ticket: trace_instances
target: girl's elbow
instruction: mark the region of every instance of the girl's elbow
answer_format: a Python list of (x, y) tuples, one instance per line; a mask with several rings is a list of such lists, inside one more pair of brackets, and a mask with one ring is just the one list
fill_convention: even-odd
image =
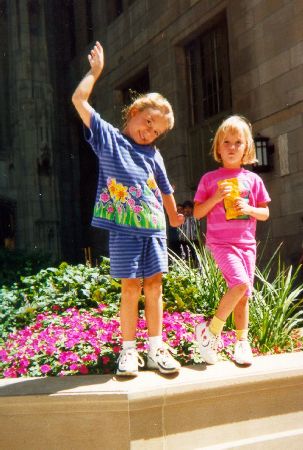
[(199, 212), (197, 208), (194, 208), (193, 213), (193, 217), (198, 220), (202, 218), (204, 216), (200, 213), (202, 212)]
[(72, 96), (72, 102), (75, 107), (78, 103), (79, 105), (80, 100), (80, 97), (76, 91), (75, 91)]
[(267, 221), (269, 219), (270, 213), (268, 206), (266, 209), (265, 216), (265, 221)]

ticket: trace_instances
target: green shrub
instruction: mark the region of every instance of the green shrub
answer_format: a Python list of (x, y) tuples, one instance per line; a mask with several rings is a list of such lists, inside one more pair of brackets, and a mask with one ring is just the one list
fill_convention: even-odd
[[(303, 291), (303, 285), (297, 285), (297, 279), (299, 274), (300, 266), (295, 271), (292, 266), (286, 268), (280, 261), (279, 253), (276, 251), (265, 267), (262, 271), (257, 267), (255, 285), (253, 298), (250, 304), (250, 332), (255, 347), (263, 353), (271, 351), (280, 352), (278, 351), (293, 350), (293, 342), (292, 335), (294, 330), (303, 326), (303, 311), (302, 307), (303, 303), (302, 295)], [(272, 273), (272, 266), (278, 267), (274, 273)]]
[(118, 310), (120, 299), (120, 283), (109, 276), (109, 260), (104, 258), (99, 267), (90, 267), (80, 264), (76, 266), (72, 266), (62, 262), (57, 269), (52, 267), (41, 270), (38, 274), (26, 277), (21, 277), (19, 282), (15, 283), (9, 288), (5, 286), (0, 289), (1, 308), (0, 313), (0, 337), (5, 338), (6, 334), (16, 328), (19, 329), (29, 324), (38, 313), (51, 310), (62, 311), (72, 307), (83, 308), (95, 307), (104, 302), (111, 306), (107, 309), (107, 315), (115, 315)]
[(191, 263), (171, 253), (170, 254), (171, 265), (169, 273), (164, 276), (163, 281), (163, 289), (164, 305), (167, 310), (171, 312), (175, 310), (180, 311), (189, 311), (195, 313), (203, 314), (204, 316), (209, 317), (213, 315), (220, 300), (226, 289), (226, 284), (210, 253), (206, 250), (204, 246), (200, 248), (193, 246), (197, 252), (198, 267), (192, 267)]

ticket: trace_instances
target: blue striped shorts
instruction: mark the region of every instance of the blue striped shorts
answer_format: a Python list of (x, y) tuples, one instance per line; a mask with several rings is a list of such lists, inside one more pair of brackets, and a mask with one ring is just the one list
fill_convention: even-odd
[(150, 277), (158, 273), (168, 272), (168, 259), (166, 238), (152, 237), (145, 237), (133, 235), (128, 235), (111, 232), (109, 238), (110, 272), (111, 276), (115, 278), (145, 278)]

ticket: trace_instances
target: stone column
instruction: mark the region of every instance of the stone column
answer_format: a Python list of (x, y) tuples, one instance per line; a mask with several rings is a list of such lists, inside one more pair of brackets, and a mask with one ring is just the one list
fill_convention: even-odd
[(50, 252), (55, 260), (60, 256), (59, 231), (59, 199), (53, 151), (52, 146), (54, 122), (53, 93), (49, 73), (44, 4), (43, 0), (10, 0), (8, 4), (9, 48), (10, 59), (9, 63), (10, 105), (10, 123), (12, 139), (11, 147), (17, 205), (17, 247), (29, 250), (37, 249), (43, 252)]

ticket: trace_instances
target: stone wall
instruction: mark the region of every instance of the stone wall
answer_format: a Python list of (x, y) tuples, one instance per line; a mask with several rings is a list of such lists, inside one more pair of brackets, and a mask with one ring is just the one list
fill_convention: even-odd
[[(191, 174), (193, 168), (200, 163), (199, 153), (194, 156), (191, 148), (189, 92), (185, 48), (187, 44), (212, 27), (220, 17), (226, 17), (228, 32), (229, 63), (232, 104), (225, 114), (233, 112), (246, 115), (252, 122), (254, 131), (269, 138), (274, 147), (272, 170), (261, 174), (272, 197), (270, 221), (258, 225), (258, 236), (262, 241), (269, 240), (269, 255), (279, 242), (284, 241), (284, 254), (287, 262), (297, 262), (301, 248), (303, 225), (303, 152), (302, 148), (303, 94), (303, 4), (301, 0), (123, 0), (123, 11), (110, 10), (111, 20), (108, 15), (108, 1), (101, 0), (89, 2), (31, 1), (32, 7), (39, 5), (40, 28), (35, 31), (35, 18), (28, 13), (25, 0), (0, 1), (1, 40), (0, 63), (7, 71), (1, 71), (0, 186), (0, 199), (9, 200), (16, 206), (17, 222), (17, 247), (48, 249), (56, 255), (80, 256), (82, 247), (91, 246), (99, 253), (106, 250), (106, 237), (89, 226), (97, 174), (96, 162), (84, 142), (81, 124), (71, 105), (71, 95), (77, 84), (88, 68), (87, 54), (97, 38), (104, 45), (106, 62), (105, 70), (95, 88), (91, 101), (104, 118), (120, 127), (123, 102), (123, 91), (140, 72), (148, 70), (150, 90), (162, 92), (174, 106), (176, 126), (159, 145), (172, 183), (176, 186), (176, 200), (183, 201), (193, 197), (195, 188)], [(198, 145), (201, 139), (201, 159), (205, 157), (206, 148), (202, 130), (195, 138)], [(6, 8), (6, 15), (1, 13), (4, 4)]]
[(297, 262), (300, 253), (303, 227), (303, 155), (302, 143), (303, 97), (302, 83), (303, 75), (303, 5), (301, 1), (245, 1), (241, 0), (223, 1), (216, 0), (204, 1), (155, 1), (141, 0), (128, 5), (124, 2), (124, 11), (106, 29), (96, 26), (94, 30), (94, 38), (103, 42), (106, 59), (106, 69), (96, 88), (94, 99), (96, 108), (102, 112), (103, 116), (117, 125), (121, 124), (119, 96), (113, 94), (143, 67), (148, 67), (151, 91), (161, 91), (172, 103), (176, 118), (176, 127), (160, 144), (170, 178), (176, 186), (176, 197), (178, 201), (193, 197), (193, 191), (188, 178), (189, 164), (188, 130), (189, 122), (188, 91), (184, 45), (208, 27), (221, 14), (226, 14), (228, 26), (229, 50), (232, 98), (232, 112), (244, 114), (252, 122), (254, 131), (269, 138), (274, 147), (273, 168), (270, 172), (261, 174), (272, 197), (271, 218), (267, 223), (259, 223), (258, 236), (263, 241), (268, 240), (269, 252), (284, 240), (284, 253), (288, 262)]

